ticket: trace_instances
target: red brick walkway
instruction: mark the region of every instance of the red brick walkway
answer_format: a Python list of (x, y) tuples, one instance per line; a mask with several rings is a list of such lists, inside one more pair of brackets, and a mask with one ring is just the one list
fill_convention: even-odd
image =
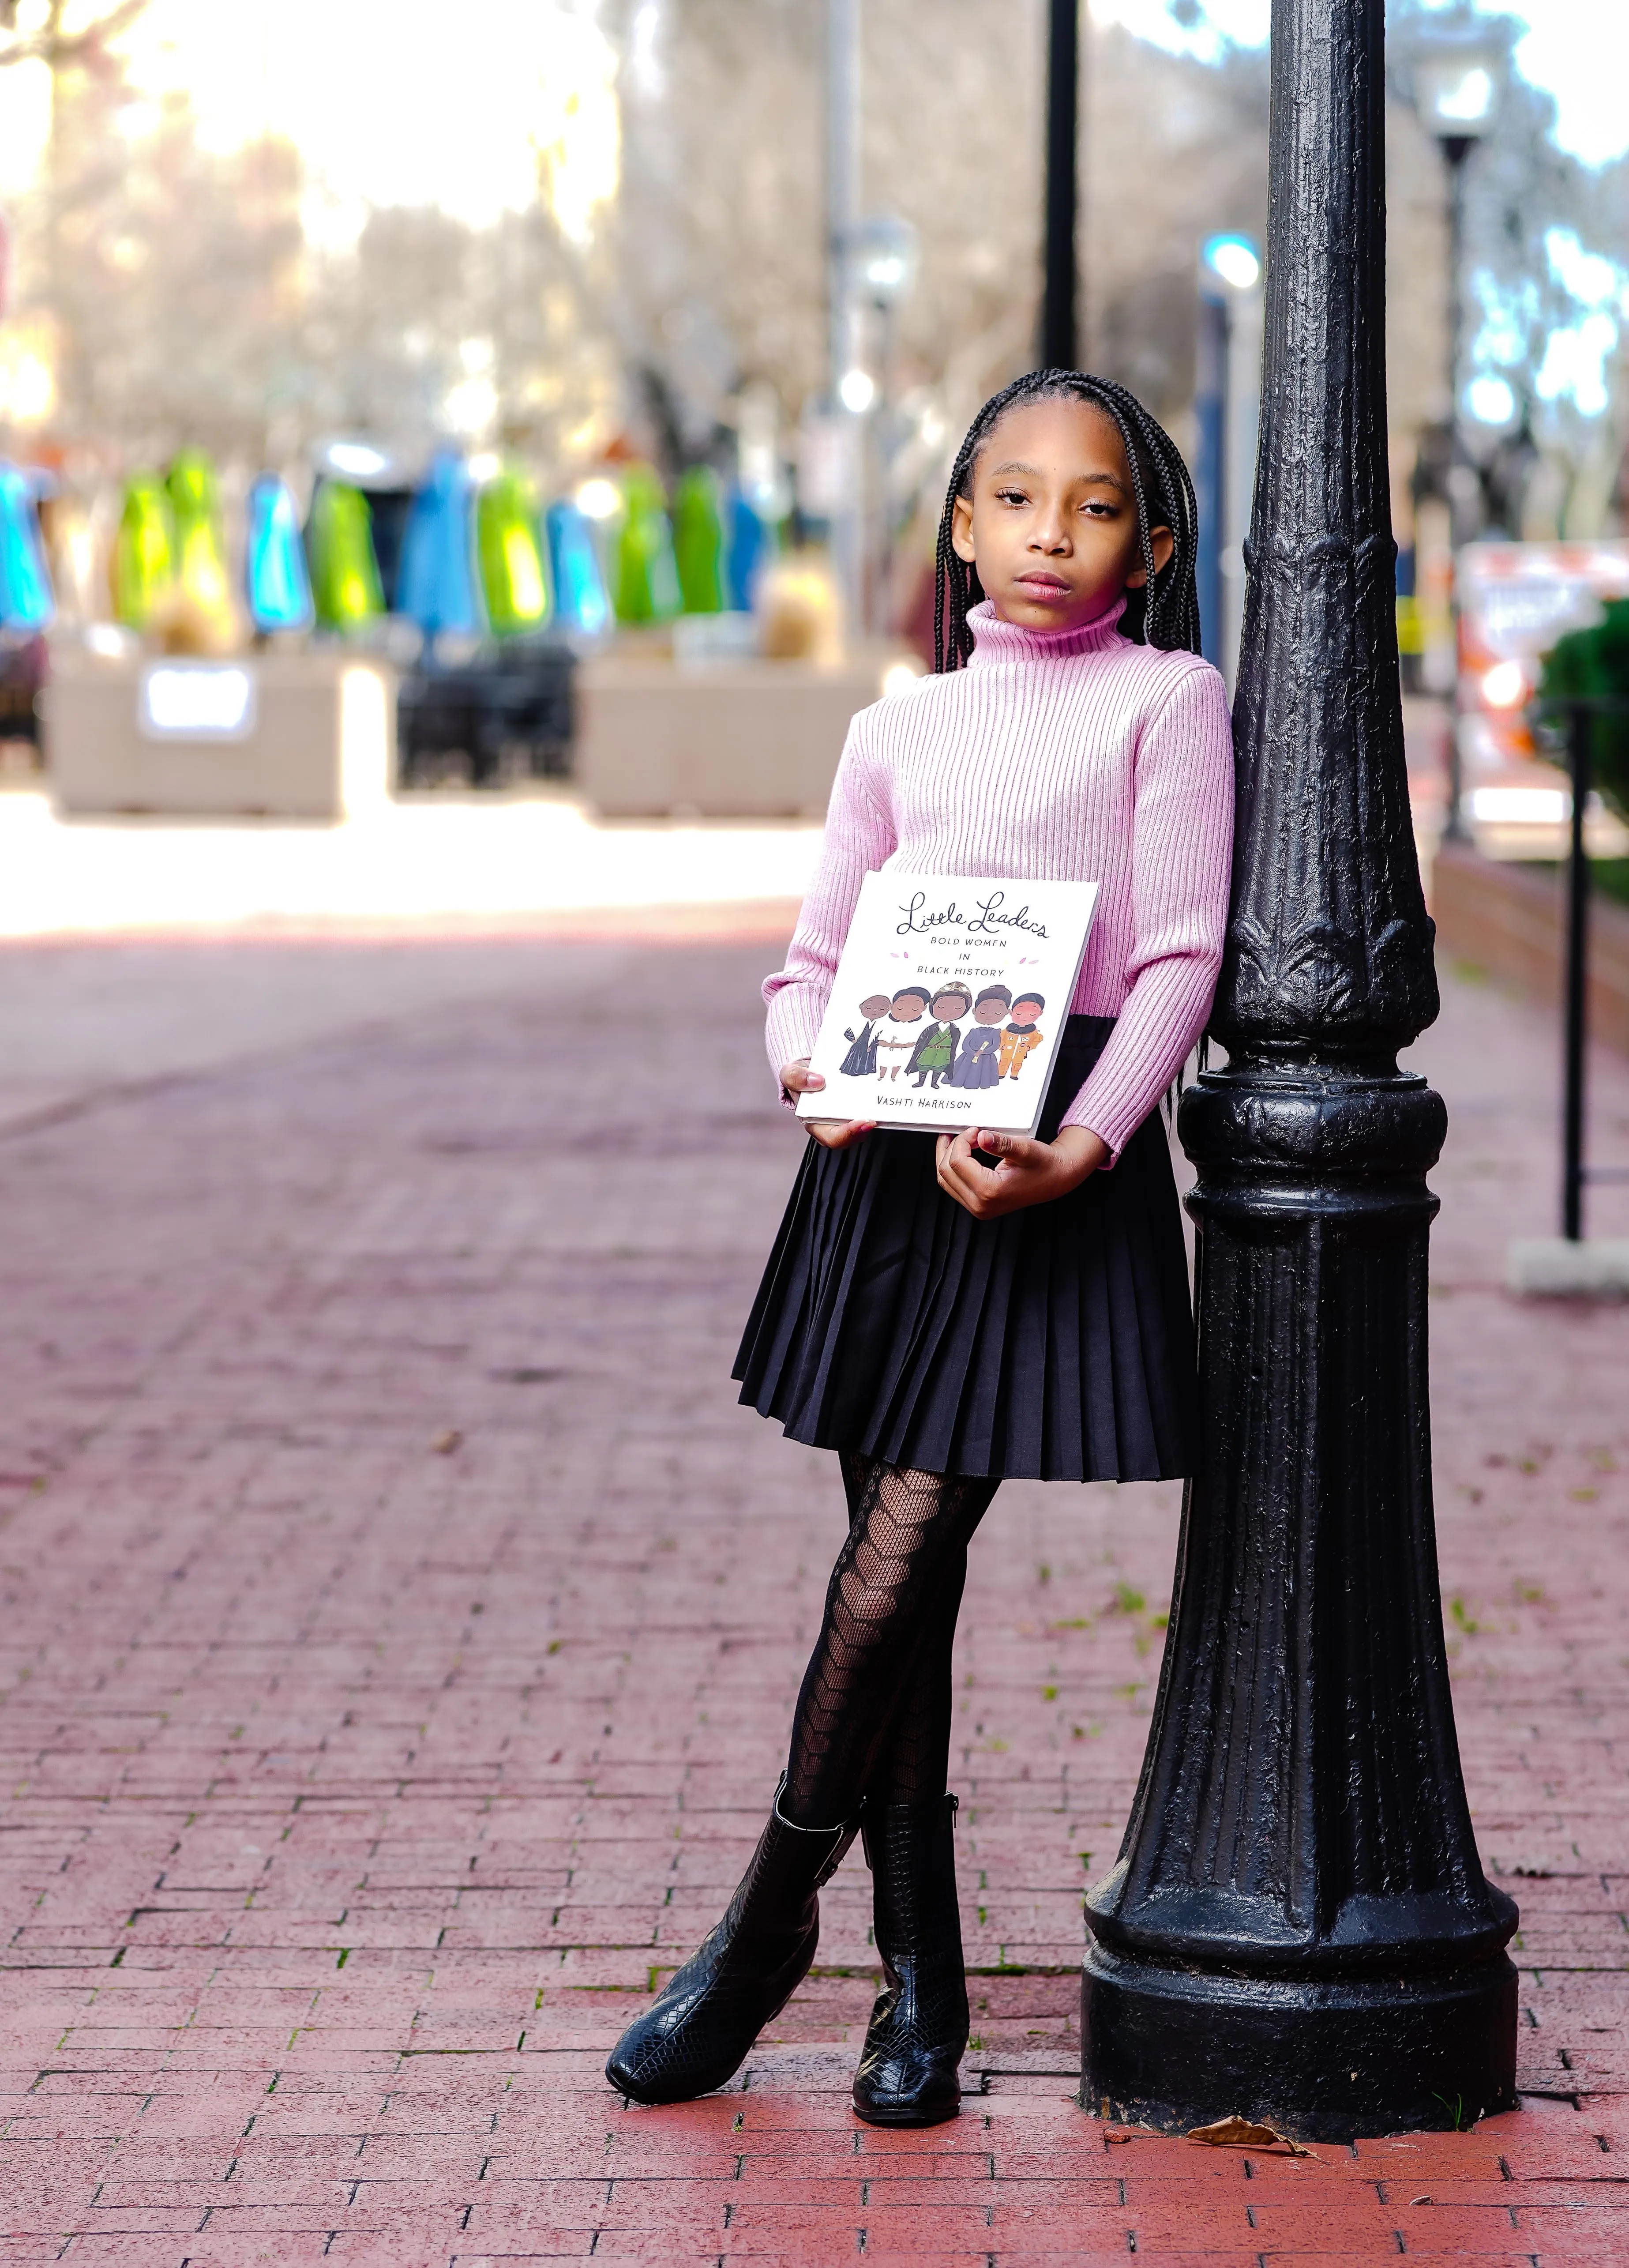
[[(757, 944), (600, 943), (378, 948), (374, 992), (338, 946), (145, 949), (136, 990), (184, 1024), (189, 984), (269, 1000), (285, 976), (312, 1009), (176, 1057), (173, 1076), (97, 1084), (85, 1065), (0, 1068), (31, 1101), (0, 1141), (0, 1472), (5, 1767), (0, 2261), (208, 2267), (325, 2258), (413, 2268), (521, 2258), (1161, 2262), (1629, 2260), (1629, 2111), (1619, 2021), (1629, 1988), (1629, 1823), (1625, 1799), (1629, 1328), (1621, 1311), (1522, 1310), (1496, 1288), (1503, 1235), (1549, 1226), (1550, 1041), (1542, 1023), (1461, 987), (1424, 1057), (1457, 1110), (1435, 1271), (1438, 1482), (1464, 1748), (1484, 1852), (1523, 1904), (1523, 2110), (1465, 2135), (1380, 2140), (1295, 2161), (1105, 2130), (1075, 2107), (1080, 1888), (1112, 1858), (1146, 1729), (1175, 1533), (1171, 1491), (1009, 1487), (977, 1544), (960, 1668), (960, 1858), (976, 2026), (961, 2120), (915, 2137), (859, 2127), (845, 2092), (873, 1984), (864, 1871), (852, 1859), (831, 1890), (819, 1969), (731, 2092), (677, 2112), (624, 2111), (598, 2073), (619, 2025), (713, 1917), (758, 1830), (842, 1514), (834, 1474), (733, 1404), (728, 1357), (796, 1152), (757, 1050)], [(101, 948), (4, 957), (8, 999), (52, 987), (91, 1033), (125, 961)], [(1600, 1149), (1629, 1160), (1629, 1075), (1600, 1086)], [(593, 1099), (559, 1107), (568, 1064)]]

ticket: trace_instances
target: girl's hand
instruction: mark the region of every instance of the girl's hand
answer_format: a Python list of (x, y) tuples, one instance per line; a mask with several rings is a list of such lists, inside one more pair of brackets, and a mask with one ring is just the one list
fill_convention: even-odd
[[(863, 1138), (875, 1126), (875, 1122), (828, 1120), (803, 1121), (811, 1138), (825, 1146), (835, 1149), (849, 1145)], [(811, 1072), (807, 1057), (783, 1066), (780, 1074), (782, 1089), (794, 1097), (808, 1093), (823, 1091), (826, 1082), (823, 1076)]]
[[(1086, 1129), (1068, 1126), (1051, 1145), (1001, 1132), (969, 1130), (952, 1138), (941, 1134), (936, 1144), (937, 1176), (941, 1188), (976, 1219), (986, 1220), (1063, 1197), (1109, 1162), (1111, 1152), (1099, 1136)], [(973, 1155), (975, 1148), (999, 1160), (994, 1167), (982, 1166)]]

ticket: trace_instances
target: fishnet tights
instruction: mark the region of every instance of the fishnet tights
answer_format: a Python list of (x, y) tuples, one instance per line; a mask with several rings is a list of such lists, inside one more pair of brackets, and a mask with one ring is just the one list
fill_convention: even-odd
[(965, 1577), (967, 1546), (999, 1484), (995, 1479), (922, 1472), (843, 1454), (841, 1462), (851, 1527), (830, 1580), (822, 1626), (804, 1677), (794, 1718), (784, 1808), (800, 1826), (827, 1826), (852, 1817), (862, 1794), (889, 1803), (921, 1801), (945, 1792), (951, 1722), (950, 1650)]

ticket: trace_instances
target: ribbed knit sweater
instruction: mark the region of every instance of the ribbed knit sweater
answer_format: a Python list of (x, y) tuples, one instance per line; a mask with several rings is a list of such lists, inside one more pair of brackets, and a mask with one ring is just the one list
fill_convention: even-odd
[(1090, 623), (1068, 631), (1037, 633), (999, 619), (987, 600), (970, 613), (976, 648), (964, 670), (928, 677), (855, 716), (835, 777), (818, 865), (782, 969), (765, 981), (768, 1055), (774, 1071), (811, 1053), (865, 873), (883, 869), (1024, 880), (1096, 880), (1101, 889), (1072, 1012), (1118, 1019), (1112, 1036), (1061, 1122), (1093, 1130), (1116, 1156), (1177, 1074), (1206, 1024), (1221, 958), (1229, 895), (1234, 794), (1231, 740), (1224, 684), (1215, 670), (1192, 653), (1155, 651), (1119, 635), (1123, 600)]

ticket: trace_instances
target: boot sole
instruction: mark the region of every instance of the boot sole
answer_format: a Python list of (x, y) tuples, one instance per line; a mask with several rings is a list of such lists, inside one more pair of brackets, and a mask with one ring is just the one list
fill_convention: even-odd
[(856, 2099), (852, 2104), (855, 2116), (869, 2124), (882, 2127), (926, 2127), (948, 2123), (958, 2117), (961, 2106), (959, 2098), (955, 2104), (948, 2108), (927, 2111), (906, 2108), (885, 2109), (879, 2107), (862, 2107)]

